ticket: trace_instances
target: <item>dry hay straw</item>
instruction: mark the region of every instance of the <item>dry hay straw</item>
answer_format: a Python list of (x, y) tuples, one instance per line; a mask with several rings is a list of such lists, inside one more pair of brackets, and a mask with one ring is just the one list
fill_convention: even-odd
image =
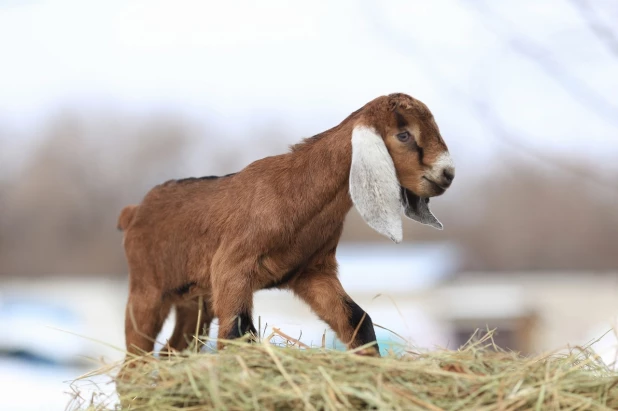
[[(283, 345), (272, 341), (275, 334), (254, 345), (236, 341), (220, 353), (196, 353), (195, 349), (164, 359), (157, 359), (150, 355), (134, 359), (141, 362), (126, 382), (116, 381), (121, 404), (110, 408), (108, 396), (95, 396), (87, 400), (81, 399), (78, 390), (68, 408), (95, 410), (119, 409), (144, 410), (342, 410), (365, 409), (390, 410), (618, 410), (618, 374), (602, 362), (589, 346), (573, 348), (562, 354), (555, 353), (534, 358), (530, 358), (495, 347), (490, 330), (484, 336), (477, 332), (466, 345), (458, 350), (438, 350), (425, 353), (407, 351), (402, 355), (391, 355), (375, 358), (322, 348), (304, 348), (286, 334)], [(112, 373), (112, 368), (108, 367), (83, 377)]]

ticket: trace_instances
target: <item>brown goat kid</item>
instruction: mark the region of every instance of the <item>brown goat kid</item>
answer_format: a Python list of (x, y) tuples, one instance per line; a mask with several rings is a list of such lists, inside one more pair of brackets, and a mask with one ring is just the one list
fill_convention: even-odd
[[(130, 289), (126, 314), (126, 348), (129, 353), (150, 352), (172, 305), (176, 306), (176, 326), (165, 350), (184, 350), (196, 329), (198, 318), (198, 297), (202, 297), (203, 307), (200, 330), (207, 329), (215, 316), (219, 319), (218, 339), (234, 339), (256, 331), (252, 320), (253, 294), (258, 290), (274, 288), (290, 290), (309, 305), (315, 313), (335, 331), (339, 339), (353, 348), (377, 341), (371, 319), (345, 292), (338, 278), (335, 253), (347, 214), (353, 205), (372, 228), (398, 243), (402, 240), (402, 212), (411, 219), (441, 229), (442, 225), (429, 210), (427, 198), (443, 194), (454, 178), (454, 166), (432, 114), (423, 103), (405, 94), (392, 94), (377, 98), (352, 114), (337, 126), (293, 146), (290, 152), (255, 161), (239, 172), (228, 176), (172, 180), (153, 188), (139, 205), (126, 206), (119, 217), (118, 226), (124, 233), (124, 246), (130, 270)], [(377, 343), (367, 353), (379, 355)]]

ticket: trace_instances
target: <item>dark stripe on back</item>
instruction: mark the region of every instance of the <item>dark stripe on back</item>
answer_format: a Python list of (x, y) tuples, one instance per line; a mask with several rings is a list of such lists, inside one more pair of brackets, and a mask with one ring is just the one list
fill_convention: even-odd
[(237, 173), (232, 173), (223, 176), (219, 176), (213, 175), (209, 176), (197, 177), (190, 177), (176, 180), (177, 183), (182, 184), (190, 183), (208, 180), (212, 180), (222, 178), (228, 177), (233, 175)]

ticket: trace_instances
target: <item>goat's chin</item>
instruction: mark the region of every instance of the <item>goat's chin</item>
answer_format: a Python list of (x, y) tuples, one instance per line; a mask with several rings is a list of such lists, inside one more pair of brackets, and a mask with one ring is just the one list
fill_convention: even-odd
[(404, 187), (410, 192), (419, 197), (424, 198), (434, 197), (439, 196), (445, 193), (446, 189), (443, 188), (432, 182), (424, 180), (412, 188), (408, 187)]
[(423, 197), (436, 197), (441, 195), (445, 193), (446, 191), (446, 189), (438, 186), (435, 186), (430, 189), (428, 194)]

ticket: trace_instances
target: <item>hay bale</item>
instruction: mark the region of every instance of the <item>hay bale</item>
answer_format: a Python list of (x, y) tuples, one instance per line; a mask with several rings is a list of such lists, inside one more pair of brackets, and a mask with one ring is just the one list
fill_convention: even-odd
[[(137, 359), (143, 362), (125, 382), (116, 381), (120, 399), (123, 405), (120, 409), (143, 410), (295, 410), (299, 409), (332, 410), (338, 409), (411, 410), (618, 410), (618, 374), (607, 367), (589, 347), (573, 349), (568, 353), (529, 358), (494, 347), (490, 332), (482, 338), (470, 341), (466, 346), (456, 351), (440, 350), (424, 353), (407, 352), (403, 355), (378, 358), (366, 357), (347, 352), (322, 349), (304, 349), (276, 346), (269, 340), (260, 344), (236, 343), (220, 353), (210, 354), (188, 352), (162, 360), (148, 356)], [(97, 402), (74, 404), (75, 409), (103, 410), (110, 406), (100, 397)], [(110, 367), (97, 372), (110, 373)]]

